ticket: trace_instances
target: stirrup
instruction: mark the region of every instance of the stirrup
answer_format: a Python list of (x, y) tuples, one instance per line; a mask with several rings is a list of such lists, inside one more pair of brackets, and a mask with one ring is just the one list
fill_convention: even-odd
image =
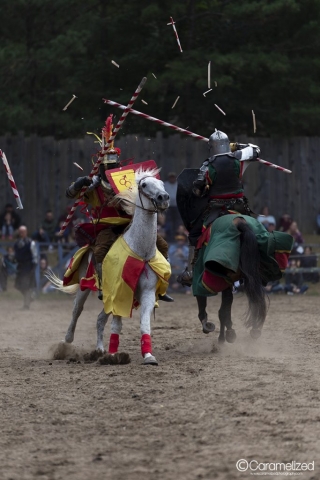
[(174, 302), (174, 299), (167, 294), (163, 294), (165, 295), (158, 295), (158, 300), (164, 301), (167, 302)]
[(184, 286), (192, 286), (193, 275), (194, 274), (187, 269), (189, 268), (186, 268), (183, 272), (182, 274), (178, 275), (177, 280), (177, 282)]

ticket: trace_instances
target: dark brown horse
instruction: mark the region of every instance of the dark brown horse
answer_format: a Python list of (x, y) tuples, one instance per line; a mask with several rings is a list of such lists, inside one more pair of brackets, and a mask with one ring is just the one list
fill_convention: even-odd
[[(227, 286), (221, 291), (222, 297), (221, 305), (219, 310), (220, 330), (218, 341), (222, 343), (226, 341), (230, 343), (234, 342), (236, 338), (236, 333), (232, 326), (231, 311), (233, 300), (232, 283), (243, 278), (244, 286), (244, 291), (248, 299), (248, 309), (245, 324), (247, 328), (251, 328), (250, 334), (252, 338), (256, 339), (260, 337), (262, 328), (265, 320), (267, 311), (266, 296), (261, 277), (260, 264), (261, 260), (258, 243), (254, 233), (242, 217), (238, 217), (233, 221), (240, 233), (240, 258), (238, 271), (236, 273), (220, 265), (218, 267), (220, 272), (230, 279), (230, 286)], [(198, 317), (202, 325), (204, 333), (209, 333), (215, 331), (215, 325), (208, 321), (208, 317), (206, 309), (207, 305), (207, 296), (196, 296), (199, 310)], [(217, 262), (206, 262), (207, 268), (217, 269)]]

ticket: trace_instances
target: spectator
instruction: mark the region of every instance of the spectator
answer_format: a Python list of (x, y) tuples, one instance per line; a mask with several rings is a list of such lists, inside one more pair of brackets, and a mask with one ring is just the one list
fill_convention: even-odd
[(278, 293), (283, 292), (285, 288), (284, 286), (280, 284), (279, 280), (274, 281), (268, 282), (268, 283), (264, 288), (266, 292), (271, 294), (274, 293)]
[(56, 224), (53, 216), (53, 212), (50, 210), (48, 210), (45, 215), (45, 218), (42, 223), (41, 228), (44, 230), (48, 237), (50, 242), (53, 242), (55, 238)]
[(3, 213), (0, 216), (0, 225), (3, 225), (4, 223), (5, 217), (7, 213), (10, 213), (11, 215), (13, 229), (14, 231), (18, 229), (21, 223), (21, 221), (20, 217), (16, 212), (14, 209), (13, 205), (9, 203), (8, 202), (5, 206)]
[(0, 266), (0, 291), (6, 291), (7, 289), (7, 284), (8, 276), (12, 276), (16, 275), (17, 269), (17, 262), (15, 257), (14, 248), (10, 246), (7, 247), (7, 252), (2, 258), (2, 260)]
[(163, 237), (165, 239), (166, 239), (166, 235), (165, 224), (166, 218), (164, 214), (158, 214), (157, 217), (157, 233)]
[(175, 237), (175, 243), (171, 244), (169, 247), (168, 253), (169, 261), (171, 265), (172, 275), (170, 279), (170, 286), (172, 290), (178, 291), (182, 291), (186, 293), (191, 293), (190, 288), (184, 288), (181, 284), (176, 281), (176, 277), (182, 270), (186, 268), (188, 260), (188, 252), (189, 252), (187, 236), (182, 234), (177, 234)]
[(32, 238), (34, 240), (40, 243), (50, 243), (50, 240), (48, 235), (42, 227), (40, 227), (37, 231), (33, 233)]
[(284, 288), (287, 294), (291, 295), (296, 294), (303, 294), (308, 290), (308, 286), (303, 284), (303, 277), (301, 272), (297, 271), (297, 262), (295, 259), (291, 259), (289, 265), (290, 271), (285, 274), (285, 284)]
[(60, 232), (64, 222), (64, 220), (61, 220), (56, 227), (54, 236), (55, 234), (54, 241), (55, 241), (59, 243), (69, 243), (69, 237), (71, 233), (71, 228), (70, 230), (69, 225), (61, 234)]
[(38, 261), (36, 243), (28, 237), (27, 226), (20, 226), (18, 230), (18, 239), (14, 245), (15, 256), (17, 261), (17, 273), (15, 282), (15, 286), (23, 295), (24, 299), (23, 310), (29, 310), (31, 301), (33, 300), (35, 284), (35, 267)]
[(14, 231), (14, 227), (12, 215), (10, 212), (6, 212), (4, 216), (3, 222), (1, 226), (1, 236), (2, 240), (6, 240), (7, 239), (11, 240), (13, 237)]
[(48, 265), (48, 261), (46, 256), (42, 255), (40, 259), (40, 265), (39, 263), (40, 269), (40, 285), (41, 291), (44, 295), (50, 292), (56, 291), (55, 287), (51, 283), (46, 276), (47, 270), (52, 268)]
[(177, 177), (175, 172), (169, 172), (167, 179), (164, 183), (165, 190), (166, 190), (170, 197), (170, 205), (166, 213), (166, 221), (167, 241), (171, 243), (174, 239), (175, 232), (178, 225), (182, 223), (180, 215), (177, 206), (176, 200), (177, 186), (178, 186), (177, 181)]
[(275, 226), (276, 222), (275, 217), (269, 214), (269, 211), (268, 206), (264, 206), (262, 210), (262, 214), (257, 217), (257, 220), (264, 225), (267, 230), (270, 224), (274, 224)]
[[(317, 267), (317, 256), (312, 252), (312, 248), (308, 246), (306, 246), (304, 251), (304, 255), (301, 256), (300, 261), (300, 266), (303, 268), (313, 268)], [(319, 273), (317, 272), (305, 272), (301, 275), (303, 275), (303, 281), (308, 282), (316, 283), (319, 282)]]
[(276, 227), (275, 223), (271, 222), (270, 222), (267, 229), (268, 232), (271, 233), (274, 231), (275, 231)]
[(279, 231), (281, 231), (286, 232), (292, 223), (293, 221), (290, 215), (288, 214), (283, 214), (279, 221), (278, 230)]
[(302, 245), (304, 242), (304, 240), (301, 233), (298, 228), (297, 222), (293, 221), (290, 225), (286, 233), (290, 234), (294, 239), (294, 245), (291, 253), (292, 255), (301, 254), (303, 253), (303, 249)]

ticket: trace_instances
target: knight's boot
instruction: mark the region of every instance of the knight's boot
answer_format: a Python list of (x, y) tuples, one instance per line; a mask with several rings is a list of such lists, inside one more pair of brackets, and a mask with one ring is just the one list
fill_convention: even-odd
[(195, 262), (195, 247), (190, 245), (189, 248), (188, 264), (186, 268), (177, 278), (177, 282), (181, 283), (184, 286), (190, 286), (192, 285), (193, 275), (193, 266)]
[(99, 289), (98, 290), (98, 299), (102, 300), (103, 299), (102, 288), (101, 290), (102, 282), (102, 263), (96, 263), (95, 265), (95, 269), (98, 276)]
[(163, 294), (165, 295), (158, 295), (158, 299), (162, 301), (169, 302), (174, 302), (174, 299), (167, 294)]

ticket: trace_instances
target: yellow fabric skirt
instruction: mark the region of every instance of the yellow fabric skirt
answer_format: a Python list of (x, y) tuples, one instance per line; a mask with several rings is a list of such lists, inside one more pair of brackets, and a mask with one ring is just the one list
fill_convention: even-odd
[(132, 251), (127, 244), (121, 235), (113, 245), (104, 259), (102, 267), (102, 284), (104, 309), (106, 313), (111, 312), (122, 317), (131, 317), (133, 308), (138, 308), (139, 304), (135, 298), (134, 294), (141, 274), (147, 274), (146, 267), (146, 263), (151, 268), (158, 278), (155, 295), (155, 303), (160, 295), (165, 294), (171, 273), (171, 266), (161, 253), (157, 249), (155, 256), (150, 260), (146, 262)]

